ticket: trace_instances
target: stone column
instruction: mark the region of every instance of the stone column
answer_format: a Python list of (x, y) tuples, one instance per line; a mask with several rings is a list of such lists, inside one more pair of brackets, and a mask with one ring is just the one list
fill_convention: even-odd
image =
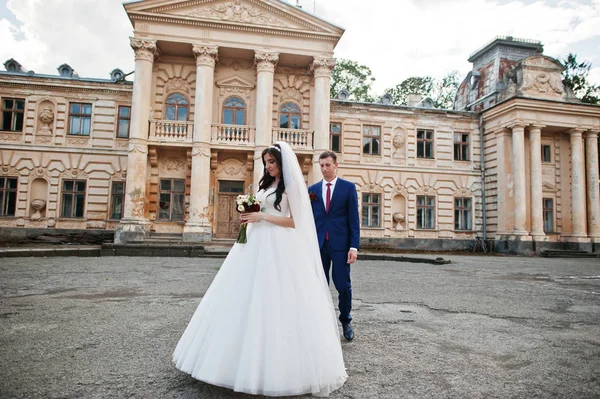
[(189, 209), (189, 217), (184, 226), (183, 241), (188, 242), (195, 242), (210, 241), (212, 234), (209, 216), (210, 174), (210, 161), (211, 151), (210, 147), (213, 104), (213, 94), (215, 65), (218, 59), (218, 46), (194, 45), (193, 52), (196, 58), (196, 78), (193, 139), (191, 179)]
[(512, 234), (514, 236), (528, 236), (526, 229), (526, 217), (527, 213), (526, 192), (525, 165), (524, 142), (524, 125), (520, 124), (511, 125), (512, 131), (512, 164), (514, 195), (514, 228)]
[(322, 176), (320, 172), (319, 157), (322, 152), (329, 149), (329, 137), (330, 131), (329, 127), (330, 119), (330, 90), (331, 72), (335, 65), (335, 59), (331, 58), (314, 58), (311, 68), (314, 74), (314, 84), (315, 88), (314, 93), (314, 117), (313, 122), (314, 132), (313, 141), (314, 145), (313, 168), (310, 184), (320, 180)]
[(255, 64), (257, 71), (256, 112), (256, 126), (253, 187), (255, 193), (258, 189), (258, 184), (263, 175), (264, 170), (261, 155), (264, 148), (272, 144), (273, 124), (273, 88), (275, 67), (278, 61), (278, 53), (270, 52), (257, 52), (255, 54)]
[(139, 242), (144, 240), (146, 233), (149, 229), (150, 223), (145, 217), (147, 163), (148, 145), (147, 145), (152, 85), (152, 74), (154, 58), (158, 55), (158, 49), (154, 40), (130, 38), (130, 44), (135, 52), (135, 77), (133, 87), (128, 155), (126, 188), (124, 210), (124, 217), (115, 233), (115, 243)]
[(511, 171), (511, 162), (510, 158), (507, 154), (511, 132), (509, 129), (503, 128), (495, 132), (496, 140), (496, 155), (497, 159), (496, 166), (497, 170), (496, 174), (497, 180), (497, 224), (496, 239), (500, 239), (504, 236), (512, 232), (512, 225), (509, 224), (511, 220), (507, 220), (507, 188), (509, 184), (507, 177)]
[(540, 241), (544, 240), (545, 236), (543, 224), (543, 194), (542, 187), (543, 181), (542, 170), (541, 147), (541, 130), (543, 126), (539, 125), (534, 125), (529, 128), (531, 167), (531, 235), (535, 241)]
[(586, 142), (586, 152), (587, 188), (588, 186), (587, 194), (588, 216), (589, 236), (593, 242), (600, 242), (600, 194), (599, 177), (598, 132), (594, 131), (588, 131), (585, 138)]
[(582, 130), (576, 129), (569, 130), (571, 147), (571, 169), (572, 173), (571, 180), (571, 190), (572, 232), (571, 237), (578, 239), (587, 237), (586, 214), (586, 195), (585, 172), (585, 158), (583, 146)]

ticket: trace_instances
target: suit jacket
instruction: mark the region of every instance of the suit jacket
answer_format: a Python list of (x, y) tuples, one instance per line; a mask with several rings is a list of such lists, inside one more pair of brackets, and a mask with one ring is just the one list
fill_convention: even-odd
[(330, 208), (328, 213), (325, 209), (325, 203), (323, 199), (322, 186), (323, 182), (322, 180), (314, 184), (309, 187), (309, 194), (312, 193), (316, 194), (316, 199), (311, 201), (312, 208), (320, 247), (322, 247), (325, 240), (326, 232), (328, 232), (330, 245), (333, 250), (339, 250), (348, 251), (351, 247), (359, 249), (360, 241), (360, 228), (358, 208), (358, 198), (355, 184), (338, 177), (330, 202)]

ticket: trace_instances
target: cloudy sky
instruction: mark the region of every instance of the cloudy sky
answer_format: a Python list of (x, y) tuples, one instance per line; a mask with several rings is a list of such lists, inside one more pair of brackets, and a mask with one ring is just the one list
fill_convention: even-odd
[[(540, 40), (544, 45), (546, 55), (562, 59), (570, 52), (578, 53), (578, 59), (592, 62), (591, 80), (600, 85), (600, 0), (299, 0), (305, 9), (347, 30), (336, 49), (336, 57), (349, 58), (371, 67), (376, 78), (375, 90), (381, 92), (408, 77), (428, 75), (439, 77), (452, 70), (458, 70), (463, 77), (470, 69), (467, 59), (471, 53), (498, 35), (503, 35)], [(57, 74), (56, 68), (66, 61), (83, 77), (108, 78), (111, 70), (117, 67), (127, 72), (134, 70), (133, 54), (127, 38), (133, 34), (120, 0), (0, 0), (0, 63), (13, 58), (35, 73)], [(295, 5), (297, 0), (286, 0)]]

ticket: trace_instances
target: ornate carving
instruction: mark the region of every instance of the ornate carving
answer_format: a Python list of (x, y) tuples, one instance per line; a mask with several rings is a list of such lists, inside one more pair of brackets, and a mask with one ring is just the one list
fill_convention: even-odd
[(283, 89), (280, 93), (280, 102), (284, 102), (286, 100), (294, 100), (301, 104), (302, 104), (303, 97), (299, 90), (296, 89), (292, 87), (287, 87), (289, 88)]
[(35, 211), (35, 212), (31, 217), (32, 220), (38, 220), (42, 218), (41, 210), (43, 210), (44, 209), (46, 205), (46, 201), (43, 199), (33, 199), (31, 202), (31, 206)]
[(331, 77), (331, 72), (335, 66), (335, 58), (326, 58), (316, 57), (310, 67), (313, 73), (315, 78), (323, 77), (327, 77), (327, 78)]
[(19, 175), (19, 173), (14, 167), (10, 166), (2, 166), (1, 170), (3, 175)]
[(375, 193), (379, 193), (383, 192), (383, 187), (377, 183), (367, 183), (361, 187), (361, 191), (364, 192)]
[(88, 176), (84, 170), (83, 170), (75, 168), (71, 169), (68, 169), (64, 171), (60, 174), (60, 176), (71, 179), (72, 178), (79, 178), (84, 179), (88, 178)]
[(52, 108), (48, 105), (41, 110), (39, 114), (39, 118), (42, 123), (42, 125), (40, 129), (40, 133), (47, 134), (52, 133), (50, 126), (50, 125), (54, 120), (54, 112)]
[(130, 199), (132, 206), (132, 216), (135, 218), (144, 218), (144, 203), (145, 199), (143, 190), (139, 186), (129, 193)]
[(176, 91), (184, 92), (189, 94), (191, 90), (188, 83), (185, 79), (179, 77), (175, 77), (168, 80), (165, 85), (165, 93), (170, 93)]
[(404, 227), (402, 225), (405, 219), (405, 217), (404, 213), (400, 212), (394, 212), (392, 216), (394, 222), (396, 223), (395, 230), (399, 231), (404, 230)]
[(121, 139), (116, 141), (116, 147), (121, 149), (125, 149), (128, 148), (128, 140), (124, 139), (126, 140)]
[(279, 26), (284, 26), (284, 23), (279, 19), (273, 16), (265, 14), (260, 8), (244, 4), (242, 5), (240, 0), (235, 0), (235, 1), (204, 8), (187, 13), (189, 16), (212, 19), (243, 23), (250, 23), (262, 25)]
[(89, 138), (87, 137), (81, 138), (67, 137), (67, 145), (70, 146), (87, 146), (89, 142)]
[(454, 195), (457, 197), (473, 197), (473, 192), (468, 188), (464, 187), (461, 187), (457, 188)]
[(31, 170), (29, 175), (32, 179), (32, 180), (39, 177), (46, 178), (44, 179), (49, 180), (49, 176), (47, 171), (45, 168), (41, 167), (34, 168), (36, 169)]
[(181, 159), (174, 157), (170, 157), (172, 158), (169, 158), (164, 161), (164, 165), (165, 169), (173, 171), (182, 170), (185, 166), (185, 161)]
[(556, 74), (542, 73), (536, 74), (526, 73), (523, 86), (523, 90), (527, 90), (534, 89), (541, 93), (545, 93), (553, 91), (558, 94), (563, 94), (563, 87), (562, 82), (559, 75), (553, 76)]
[(9, 141), (16, 142), (21, 141), (22, 134), (1, 134), (0, 137), (0, 141)]
[(407, 188), (402, 185), (396, 185), (393, 190), (394, 193), (397, 193), (402, 195), (406, 198), (408, 198), (408, 192)]
[(53, 140), (53, 136), (49, 136), (36, 136), (35, 139), (36, 144), (51, 144)]
[(196, 65), (203, 65), (215, 68), (214, 67), (218, 59), (218, 46), (212, 46), (195, 44), (193, 47), (193, 52), (196, 59)]
[(362, 158), (362, 162), (372, 164), (376, 164), (381, 163), (381, 157), (379, 156), (363, 156)]
[(230, 158), (221, 162), (221, 172), (229, 176), (234, 176), (243, 175), (245, 163), (238, 159), (234, 158)]
[(394, 135), (393, 140), (392, 142), (395, 149), (397, 150), (401, 149), (404, 145), (405, 144), (404, 135), (403, 133), (399, 132)]
[(155, 57), (159, 55), (159, 50), (154, 40), (143, 39), (132, 37), (130, 37), (130, 45), (135, 52), (135, 57), (137, 61), (139, 59), (148, 61), (153, 62)]
[(274, 72), (277, 63), (279, 58), (279, 54), (274, 52), (255, 52), (255, 65), (258, 72), (266, 71), (270, 72)]
[(143, 154), (147, 154), (148, 152), (148, 147), (147, 145), (133, 142), (130, 139), (129, 144), (128, 152), (131, 154), (137, 154), (135, 153)]
[(428, 185), (424, 185), (419, 187), (418, 187), (416, 191), (416, 194), (421, 195), (427, 195), (432, 196), (437, 194), (437, 190), (432, 186)]

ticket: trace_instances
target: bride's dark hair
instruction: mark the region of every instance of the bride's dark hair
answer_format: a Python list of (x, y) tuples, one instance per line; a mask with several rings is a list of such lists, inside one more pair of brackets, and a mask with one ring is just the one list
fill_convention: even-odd
[[(285, 187), (283, 175), (282, 164), (281, 150), (279, 144), (275, 144), (268, 147), (263, 150), (262, 155), (263, 166), (266, 166), (266, 163), (264, 157), (267, 153), (272, 156), (275, 160), (280, 172), (279, 177), (279, 182), (276, 189), (275, 193), (276, 197), (274, 204), (275, 209), (281, 211), (280, 205)], [(259, 183), (259, 190), (267, 190), (273, 183), (276, 179), (270, 175), (267, 171), (265, 167), (263, 176)], [(268, 195), (272, 195), (272, 193)]]

